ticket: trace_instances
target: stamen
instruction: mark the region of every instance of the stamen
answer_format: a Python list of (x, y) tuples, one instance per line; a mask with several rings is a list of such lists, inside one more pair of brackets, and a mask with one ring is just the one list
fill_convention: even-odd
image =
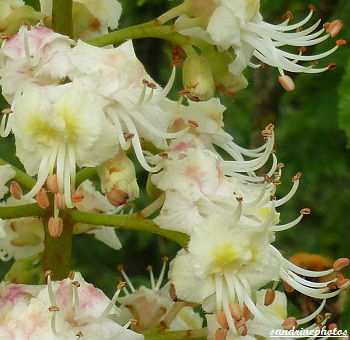
[(278, 79), (281, 85), (286, 91), (291, 92), (295, 90), (295, 86), (294, 82), (290, 76), (284, 75), (285, 76), (280, 76)]
[(159, 278), (155, 287), (155, 291), (158, 291), (160, 288), (165, 274), (166, 266), (168, 259), (168, 257), (163, 257), (162, 259), (163, 263), (161, 271)]
[(8, 115), (14, 112), (10, 109), (12, 108), (6, 108), (2, 110), (2, 114), (4, 115)]
[[(69, 146), (67, 146), (67, 151), (65, 156), (64, 167), (64, 195), (66, 206), (71, 209), (74, 208), (74, 204), (71, 200), (71, 192), (72, 188), (71, 175), (72, 169), (71, 171), (69, 156)], [(75, 156), (74, 158), (74, 178), (75, 176)]]
[(57, 194), (59, 191), (57, 179), (57, 175), (55, 174), (47, 177), (46, 181), (46, 185), (49, 191), (50, 191), (55, 194)]
[(58, 335), (56, 327), (56, 315), (57, 311), (53, 311), (52, 317), (51, 320), (51, 328), (52, 332), (55, 337), (58, 337)]
[(138, 213), (138, 215), (144, 218), (146, 218), (150, 216), (159, 209), (161, 208), (164, 203), (166, 195), (164, 191), (158, 198), (145, 208), (143, 210)]
[(293, 328), (297, 328), (298, 326), (298, 325), (297, 321), (295, 317), (291, 317), (287, 318), (283, 323), (283, 326), (285, 330), (292, 330)]
[(17, 181), (12, 181), (12, 182), (10, 186), (10, 192), (14, 199), (19, 200), (22, 198), (22, 194), (23, 194), (22, 190), (20, 186)]
[(53, 306), (57, 306), (57, 304), (55, 296), (53, 290), (51, 278), (51, 271), (47, 271), (47, 281), (48, 293), (51, 305)]
[(215, 275), (215, 282), (216, 300), (216, 309), (218, 313), (220, 311), (222, 306), (223, 290), (223, 284), (222, 277), (218, 275)]
[(215, 333), (215, 340), (225, 340), (228, 332), (228, 329), (218, 328)]
[(241, 308), (240, 308), (239, 304), (235, 303), (237, 304), (230, 304), (229, 306), (230, 312), (232, 316), (236, 321), (241, 320), (243, 316)]
[(59, 193), (58, 193), (54, 195), (54, 200), (55, 206), (58, 208), (56, 209), (62, 210), (66, 209), (66, 206), (64, 197)]
[(275, 290), (269, 289), (266, 292), (264, 302), (265, 307), (266, 306), (270, 306), (274, 301), (276, 296)]
[(47, 209), (50, 205), (50, 204), (46, 190), (43, 188), (37, 193), (36, 198), (36, 200), (39, 206), (43, 209)]
[(340, 258), (336, 260), (333, 265), (333, 269), (336, 271), (340, 271), (344, 268), (348, 266), (349, 266), (350, 262), (350, 260), (347, 258)]
[(106, 197), (110, 203), (114, 206), (118, 207), (123, 205), (127, 203), (127, 201), (129, 198), (128, 194), (121, 190), (119, 188), (117, 185), (114, 185), (111, 190), (106, 193)]
[(328, 70), (333, 71), (336, 69), (336, 63), (331, 63), (327, 65)]
[(312, 320), (323, 310), (326, 303), (326, 299), (324, 299), (320, 305), (313, 313), (306, 317), (302, 319), (297, 320), (297, 324), (300, 325), (306, 323), (307, 323)]
[(11, 125), (11, 116), (4, 114), (1, 120), (0, 129), (0, 136), (4, 138), (8, 136), (10, 133), (12, 128)]
[(105, 309), (101, 316), (101, 318), (107, 316), (113, 307), (116, 307), (115, 304), (118, 298), (121, 291), (122, 290), (126, 287), (127, 283), (125, 282), (120, 282), (117, 287), (117, 291), (115, 293), (113, 297)]
[(134, 286), (133, 286), (131, 281), (125, 272), (123, 268), (123, 265), (118, 265), (117, 270), (120, 271), (123, 277), (127, 283), (128, 286), (131, 290), (133, 294), (135, 291), (135, 290)]
[(336, 45), (338, 46), (342, 46), (347, 44), (346, 40), (342, 39), (340, 39), (336, 41)]
[(147, 272), (148, 271), (150, 275), (151, 287), (152, 290), (155, 290), (155, 282), (154, 278), (153, 269), (151, 265), (150, 264), (147, 268)]
[(248, 332), (246, 324), (244, 319), (237, 321), (235, 321), (235, 325), (237, 332), (240, 336), (246, 336)]
[(227, 329), (229, 328), (228, 322), (224, 312), (222, 310), (218, 312), (217, 316), (217, 320), (219, 324), (220, 324), (222, 328)]
[(84, 195), (82, 194), (78, 194), (76, 193), (72, 195), (72, 202), (75, 204), (79, 203), (84, 199)]
[(333, 39), (338, 33), (339, 33), (343, 26), (343, 22), (340, 20), (334, 20), (325, 27), (328, 34), (330, 34)]
[(79, 300), (78, 289), (80, 286), (79, 282), (75, 281), (73, 282), (72, 283), (73, 290), (74, 296), (74, 307), (76, 315), (80, 311)]
[(51, 237), (55, 239), (61, 236), (63, 229), (63, 222), (62, 218), (59, 217), (57, 218), (50, 217), (49, 221), (48, 222), (48, 229)]

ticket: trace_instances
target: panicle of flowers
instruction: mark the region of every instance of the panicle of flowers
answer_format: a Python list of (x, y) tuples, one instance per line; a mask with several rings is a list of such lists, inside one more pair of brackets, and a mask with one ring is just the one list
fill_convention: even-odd
[[(131, 40), (114, 49), (106, 49), (89, 46), (80, 40), (73, 49), (71, 40), (44, 27), (34, 26), (29, 30), (24, 26), (18, 34), (3, 43), (1, 52), (2, 62), (2, 79), (3, 91), (12, 105), (10, 109), (5, 109), (1, 124), (1, 135), (5, 138), (12, 130), (16, 139), (16, 152), (29, 175), (37, 175), (37, 183), (24, 197), (32, 197), (40, 191), (46, 180), (57, 180), (58, 193), (63, 197), (68, 208), (72, 208), (74, 204), (71, 191), (75, 189), (75, 175), (76, 167), (93, 167), (101, 165), (118, 154), (123, 155), (119, 147), (126, 151), (132, 145), (139, 161), (146, 170), (153, 172), (160, 169), (150, 166), (145, 160), (141, 143), (142, 138), (161, 148), (167, 148), (167, 139), (175, 137), (182, 133), (168, 133), (167, 129), (176, 105), (166, 98), (173, 84), (175, 77), (175, 68), (172, 73), (168, 85), (162, 90), (149, 77), (134, 53)], [(137, 188), (134, 184), (133, 192), (107, 192), (113, 195), (138, 196)], [(129, 165), (128, 170), (132, 177), (133, 167)], [(54, 218), (57, 223), (57, 208)], [(123, 200), (117, 205), (125, 204)], [(17, 83), (23, 84), (18, 88)]]
[[(186, 0), (183, 4), (171, 10), (158, 18), (158, 22), (162, 24), (175, 17), (179, 17), (176, 23), (177, 28), (181, 34), (198, 37), (216, 46), (222, 50), (233, 49), (235, 54), (234, 60), (229, 66), (229, 72), (238, 77), (247, 66), (258, 68), (265, 64), (276, 67), (280, 74), (279, 80), (282, 86), (288, 91), (294, 90), (294, 84), (292, 78), (285, 73), (285, 71), (293, 73), (319, 73), (334, 68), (334, 64), (319, 68), (317, 66), (317, 61), (330, 55), (338, 49), (338, 47), (346, 43), (343, 39), (337, 40), (335, 46), (329, 50), (320, 54), (306, 55), (308, 47), (316, 45), (331, 37), (336, 37), (343, 25), (342, 20), (337, 20), (324, 24), (322, 28), (318, 30), (321, 20), (304, 29), (304, 27), (310, 20), (316, 9), (313, 5), (309, 5), (309, 14), (298, 23), (290, 24), (293, 17), (292, 13), (288, 11), (282, 23), (276, 25), (265, 22), (259, 12), (260, 0), (230, 1), (221, 0), (217, 1), (211, 0), (202, 1), (194, 0)], [(282, 48), (291, 46), (298, 48), (298, 53), (291, 53)], [(313, 62), (308, 66), (303, 66), (299, 62)], [(258, 60), (258, 64), (251, 61), (253, 56)]]
[[(184, 232), (191, 236), (186, 250), (181, 250), (171, 264), (169, 277), (176, 290), (176, 294), (180, 299), (202, 304), (205, 311), (221, 315), (227, 320), (228, 328), (234, 334), (246, 334), (247, 323), (242, 318), (245, 308), (249, 311), (256, 322), (278, 328), (287, 328), (310, 323), (323, 309), (327, 299), (335, 296), (350, 286), (350, 281), (341, 276), (327, 281), (315, 283), (312, 278), (323, 277), (343, 268), (349, 264), (349, 259), (336, 260), (332, 269), (321, 271), (305, 270), (286, 260), (272, 244), (277, 232), (289, 229), (297, 225), (303, 217), (311, 212), (308, 208), (302, 209), (299, 216), (295, 220), (285, 224), (280, 224), (276, 208), (286, 203), (295, 193), (299, 185), (301, 172), (292, 177), (292, 188), (285, 197), (276, 199), (276, 187), (281, 184), (281, 170), (284, 165), (276, 161), (274, 139), (274, 127), (270, 124), (261, 132), (266, 141), (263, 146), (254, 150), (247, 150), (239, 147), (222, 131), (222, 113), (225, 108), (213, 104), (214, 100), (210, 103), (190, 103), (175, 121), (173, 127), (181, 126), (188, 121), (192, 127), (185, 134), (171, 142), (168, 150), (157, 156), (150, 156), (151, 161), (159, 163), (163, 170), (151, 176), (153, 183), (164, 192), (153, 206), (153, 212), (163, 205), (160, 215), (154, 220), (163, 228)], [(256, 307), (256, 291), (272, 281), (277, 282), (282, 280), (294, 289), (321, 302), (317, 309), (308, 316), (300, 319), (289, 317), (271, 320)], [(254, 173), (267, 163), (272, 154), (273, 159), (270, 171), (262, 177)], [(235, 160), (226, 160), (215, 150), (214, 145), (218, 146)], [(194, 111), (197, 115), (197, 121), (189, 119)], [(208, 113), (203, 109), (208, 104)], [(218, 129), (222, 133), (212, 133)]]

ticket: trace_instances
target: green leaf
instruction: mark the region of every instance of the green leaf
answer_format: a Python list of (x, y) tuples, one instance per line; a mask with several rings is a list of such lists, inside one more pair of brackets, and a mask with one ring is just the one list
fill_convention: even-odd
[(342, 80), (338, 88), (339, 102), (338, 106), (339, 112), (338, 122), (340, 129), (344, 130), (348, 140), (347, 146), (350, 150), (350, 94), (349, 90), (350, 86), (350, 61), (349, 61), (344, 75)]

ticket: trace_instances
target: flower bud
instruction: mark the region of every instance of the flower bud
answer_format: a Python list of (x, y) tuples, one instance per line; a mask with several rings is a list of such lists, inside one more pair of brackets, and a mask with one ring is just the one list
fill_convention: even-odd
[(226, 96), (233, 98), (239, 91), (247, 87), (248, 83), (246, 79), (243, 74), (235, 75), (230, 72), (229, 67), (233, 60), (232, 55), (228, 51), (222, 52), (217, 52), (213, 47), (213, 49), (205, 51), (204, 56), (209, 62), (217, 89)]
[(57, 238), (62, 234), (63, 228), (63, 222), (62, 218), (59, 217), (56, 219), (52, 217), (49, 220), (48, 225), (48, 229), (50, 234), (52, 238)]
[(24, 24), (34, 25), (43, 17), (41, 13), (35, 11), (32, 7), (28, 6), (21, 6), (17, 7), (12, 4), (6, 4), (2, 4), (0, 15), (0, 31), (2, 36), (11, 36), (17, 33), (20, 27)]
[[(109, 196), (114, 203), (116, 199), (120, 201), (121, 197), (116, 197), (116, 195), (124, 197), (129, 197), (125, 200), (132, 200), (136, 199), (139, 195), (139, 189), (136, 178), (136, 173), (134, 165), (130, 159), (126, 155), (122, 149), (113, 159), (103, 164), (97, 168), (97, 172), (100, 178), (101, 182), (101, 186), (102, 192), (107, 193), (107, 197)], [(125, 201), (123, 204), (127, 202)]]
[(187, 10), (185, 14), (186, 14), (190, 17), (207, 17), (209, 18), (216, 8), (217, 6), (215, 0), (187, 0), (184, 2), (184, 6), (185, 4)]
[(215, 94), (215, 85), (213, 77), (210, 66), (208, 62), (204, 57), (194, 55), (187, 57), (183, 65), (183, 84), (185, 89), (189, 91), (188, 98), (194, 101), (205, 101), (211, 99)]
[(111, 190), (106, 193), (106, 196), (109, 202), (114, 206), (120, 206), (126, 204), (129, 198), (129, 197), (126, 193), (121, 190), (116, 186), (113, 186)]
[(57, 176), (55, 173), (54, 175), (52, 175), (48, 176), (46, 181), (46, 185), (49, 191), (50, 191), (55, 194), (57, 194), (59, 192)]

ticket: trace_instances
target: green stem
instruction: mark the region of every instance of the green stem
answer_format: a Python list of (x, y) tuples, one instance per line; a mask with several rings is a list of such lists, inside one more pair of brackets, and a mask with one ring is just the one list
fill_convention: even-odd
[(151, 38), (149, 37), (157, 38), (169, 41), (174, 44), (182, 46), (185, 45), (193, 45), (199, 48), (204, 49), (211, 47), (211, 45), (199, 39), (193, 38), (186, 36), (177, 33), (174, 25), (161, 26), (157, 25), (156, 21), (146, 23), (130, 27), (113, 32), (88, 41), (89, 44), (100, 47), (109, 45), (113, 44), (117, 44), (129, 39)]
[(83, 182), (88, 179), (92, 178), (96, 173), (96, 169), (94, 168), (85, 168), (81, 170), (76, 174), (76, 178), (75, 185), (76, 187), (80, 185)]
[(62, 34), (71, 37), (73, 36), (73, 32), (72, 11), (72, 0), (53, 0), (52, 7), (52, 27), (54, 31)]
[[(15, 178), (17, 182), (23, 185), (27, 188), (30, 189), (35, 185), (36, 181), (36, 180), (17, 168), (10, 164), (13, 169), (14, 169), (16, 173), (14, 178)], [(3, 165), (9, 164), (9, 163), (2, 159), (0, 159), (0, 166)]]
[(63, 220), (63, 230), (61, 235), (57, 239), (52, 238), (49, 232), (47, 225), (48, 220), (50, 216), (45, 217), (45, 238), (44, 242), (45, 246), (45, 250), (43, 256), (43, 268), (44, 272), (48, 270), (52, 270), (52, 280), (62, 280), (68, 277), (72, 267), (72, 248), (73, 228), (74, 224), (72, 222), (69, 217), (64, 219)]
[(178, 243), (183, 247), (187, 246), (189, 240), (188, 236), (182, 233), (159, 228), (157, 225), (150, 220), (146, 219), (134, 214), (132, 215), (110, 215), (90, 213), (83, 212), (75, 210), (66, 212), (68, 213), (72, 219), (72, 223), (81, 223), (95, 225), (101, 225), (115, 227), (121, 229), (140, 231), (148, 233), (152, 233), (160, 235), (174, 241)]
[(39, 216), (44, 214), (45, 210), (44, 210), (37, 205), (39, 204), (34, 203), (32, 204), (22, 205), (18, 206), (4, 207), (0, 207), (0, 218), (3, 219), (11, 219), (24, 217), (35, 216)]
[(144, 332), (145, 340), (180, 340), (193, 339), (202, 340), (207, 339), (207, 328), (204, 328), (195, 330), (179, 331), (168, 331), (152, 330)]

